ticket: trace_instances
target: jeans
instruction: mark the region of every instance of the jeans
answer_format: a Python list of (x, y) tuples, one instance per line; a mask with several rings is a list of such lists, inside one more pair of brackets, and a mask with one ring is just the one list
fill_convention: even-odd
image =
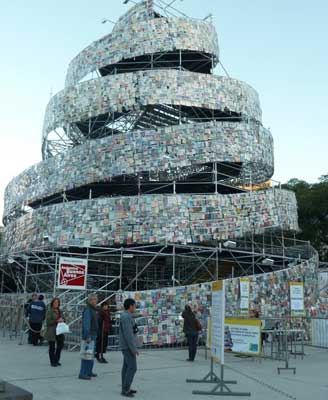
[(188, 340), (189, 354), (189, 360), (194, 360), (196, 355), (197, 350), (198, 334), (199, 333), (191, 333), (193, 334), (188, 334), (186, 335)]
[(82, 377), (90, 377), (92, 374), (92, 372), (94, 364), (94, 360), (81, 360), (81, 366), (79, 376)]
[(57, 335), (56, 337), (56, 341), (50, 341), (48, 342), (49, 346), (49, 356), (50, 362), (51, 364), (55, 364), (59, 362), (60, 360), (61, 352), (63, 348), (64, 344), (64, 335)]
[[(82, 377), (89, 377), (91, 376), (93, 372), (94, 360), (81, 360), (81, 364), (79, 376)], [(94, 341), (96, 340), (96, 337), (92, 337), (91, 340)]]
[(134, 377), (137, 370), (137, 364), (136, 355), (135, 355), (129, 350), (122, 350), (123, 358), (123, 364), (121, 376), (122, 380), (122, 391), (123, 393), (127, 393), (130, 391), (132, 382), (133, 382)]

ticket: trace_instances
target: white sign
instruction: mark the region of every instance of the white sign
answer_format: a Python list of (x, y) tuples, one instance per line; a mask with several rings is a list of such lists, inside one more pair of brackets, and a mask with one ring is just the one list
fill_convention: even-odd
[(239, 307), (241, 316), (242, 315), (249, 315), (249, 308), (250, 288), (250, 283), (248, 278), (240, 278), (240, 302)]
[(87, 260), (85, 259), (64, 257), (60, 257), (59, 262), (57, 287), (60, 289), (74, 289), (85, 290), (87, 281)]
[(302, 282), (291, 282), (289, 283), (290, 289), (290, 304), (291, 316), (302, 316), (305, 314), (304, 305), (304, 286)]
[(261, 321), (254, 319), (249, 319), (227, 318), (225, 321), (225, 351), (229, 351), (251, 355), (260, 355), (261, 337)]
[(220, 281), (216, 281), (212, 283), (212, 297), (211, 320), (211, 354), (214, 359), (224, 365), (224, 327), (225, 305), (225, 292), (224, 281)]

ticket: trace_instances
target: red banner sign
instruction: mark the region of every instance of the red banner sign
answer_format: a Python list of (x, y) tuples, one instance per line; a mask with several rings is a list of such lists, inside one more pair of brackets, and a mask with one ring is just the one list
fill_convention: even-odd
[(58, 278), (58, 283), (57, 287), (60, 289), (78, 289), (82, 290), (86, 289), (87, 275), (87, 260), (85, 259), (72, 258), (64, 257), (60, 257), (59, 261)]

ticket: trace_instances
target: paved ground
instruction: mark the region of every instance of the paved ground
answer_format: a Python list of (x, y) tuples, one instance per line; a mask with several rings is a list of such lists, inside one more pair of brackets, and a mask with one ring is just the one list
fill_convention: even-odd
[[(118, 352), (111, 353), (108, 358), (111, 362), (106, 365), (96, 365), (97, 378), (90, 382), (81, 381), (77, 379), (79, 364), (79, 353), (64, 352), (62, 359), (63, 367), (51, 368), (48, 363), (47, 346), (36, 348), (26, 345), (20, 346), (15, 342), (0, 337), (0, 377), (33, 392), (35, 400), (88, 400), (123, 399), (120, 395), (120, 378), (121, 356)], [(230, 385), (235, 391), (250, 391), (252, 400), (291, 399), (306, 400), (310, 398), (314, 400), (328, 400), (328, 351), (306, 347), (306, 355), (304, 359), (291, 360), (291, 365), (297, 367), (296, 376), (289, 371), (277, 375), (277, 368), (281, 363), (269, 360), (241, 359), (227, 353), (226, 360), (226, 378), (239, 381), (237, 385)], [(183, 350), (169, 351), (147, 351), (142, 353), (139, 358), (139, 370), (136, 377), (134, 386), (138, 391), (137, 399), (146, 400), (196, 400), (209, 398), (206, 396), (191, 395), (192, 389), (209, 390), (213, 388), (214, 384), (186, 384), (186, 378), (196, 378), (205, 375), (209, 369), (209, 361), (205, 361), (204, 352), (200, 351), (197, 361), (193, 364), (185, 362), (187, 352)], [(219, 366), (214, 367), (219, 372)]]

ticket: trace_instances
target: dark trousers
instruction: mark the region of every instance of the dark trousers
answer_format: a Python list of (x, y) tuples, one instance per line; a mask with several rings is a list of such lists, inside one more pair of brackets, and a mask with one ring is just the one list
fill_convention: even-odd
[(189, 351), (189, 358), (190, 360), (194, 360), (196, 355), (197, 350), (198, 334), (199, 333), (195, 333), (191, 334), (187, 334), (186, 336), (187, 336)]
[(99, 358), (97, 357), (101, 356), (106, 353), (107, 348), (108, 344), (108, 332), (100, 332), (97, 337), (96, 346), (96, 357)]
[(122, 382), (122, 391), (123, 393), (127, 393), (130, 391), (131, 387), (135, 374), (137, 370), (137, 364), (136, 355), (135, 355), (129, 350), (122, 350), (123, 358), (123, 364), (121, 376)]
[(32, 344), (32, 332), (29, 328), (28, 333), (28, 344)]
[(40, 334), (42, 327), (42, 323), (36, 323), (30, 322), (31, 334), (31, 340), (33, 345), (38, 345), (40, 338)]
[(56, 337), (56, 341), (50, 341), (48, 342), (49, 346), (49, 356), (50, 362), (51, 364), (55, 364), (59, 362), (60, 360), (61, 352), (63, 348), (64, 344), (64, 335), (57, 335)]

